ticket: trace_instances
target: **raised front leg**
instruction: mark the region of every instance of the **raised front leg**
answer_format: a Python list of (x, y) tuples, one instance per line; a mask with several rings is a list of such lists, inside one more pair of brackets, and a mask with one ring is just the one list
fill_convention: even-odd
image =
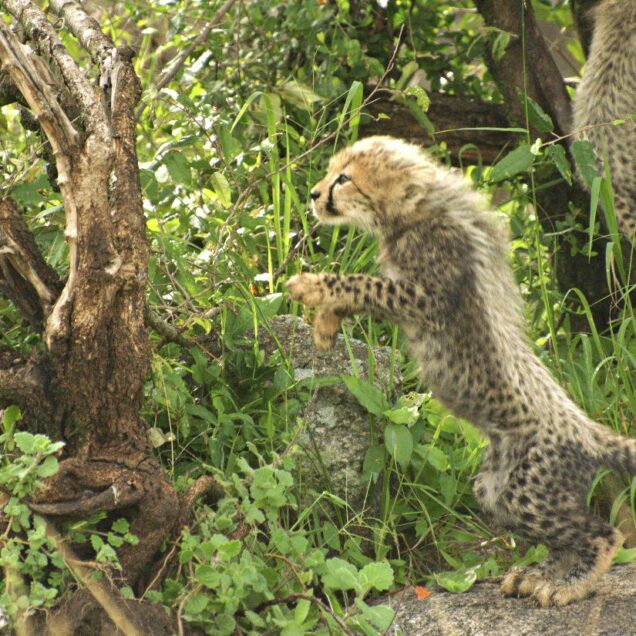
[(420, 285), (361, 274), (340, 275), (336, 274), (318, 274), (304, 273), (291, 278), (286, 284), (291, 297), (307, 306), (320, 306), (315, 325), (315, 340), (318, 347), (324, 349), (331, 348), (343, 317), (359, 313), (366, 313), (380, 319), (386, 319), (399, 324), (408, 321), (417, 321), (432, 332), (442, 328), (441, 314), (434, 298), (427, 294)]

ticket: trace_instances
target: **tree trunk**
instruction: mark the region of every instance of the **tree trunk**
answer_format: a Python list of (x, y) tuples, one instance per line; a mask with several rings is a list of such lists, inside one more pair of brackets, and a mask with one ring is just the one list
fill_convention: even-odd
[[(4, 0), (3, 5), (27, 40), (23, 42), (0, 20), (0, 63), (12, 90), (29, 106), (53, 152), (66, 216), (66, 236), (69, 247), (69, 275), (63, 283), (43, 259), (28, 228), (10, 199), (0, 200), (0, 289), (15, 303), (33, 329), (42, 334), (47, 353), (27, 358), (7, 349), (0, 350), (0, 402), (20, 404), (28, 427), (67, 442), (58, 474), (47, 482), (30, 507), (49, 519), (82, 518), (103, 510), (127, 518), (140, 543), (119, 549), (123, 580), (140, 592), (159, 546), (172, 533), (180, 516), (179, 501), (172, 485), (164, 476), (148, 442), (140, 410), (150, 358), (149, 340), (144, 321), (148, 252), (135, 146), (135, 110), (141, 92), (128, 49), (117, 49), (76, 1), (50, 0), (49, 9), (59, 24), (70, 31), (98, 67), (99, 87), (87, 77), (63, 45), (45, 14), (30, 0)], [(165, 617), (152, 624), (153, 613), (123, 604), (116, 590), (94, 584), (47, 619), (49, 626), (35, 625), (34, 632), (53, 631), (63, 623), (71, 633), (95, 633), (124, 617), (132, 626), (145, 622), (145, 633), (166, 633)], [(61, 104), (71, 104), (72, 116)]]
[[(523, 94), (532, 99), (551, 117), (557, 137), (569, 134), (571, 125), (571, 105), (560, 73), (540, 32), (530, 2), (511, 3), (506, 0), (473, 0), (487, 25), (512, 34), (512, 38), (501, 60), (488, 55), (486, 61), (503, 96), (511, 125), (529, 126), (531, 139), (542, 136), (526, 122)], [(617, 290), (621, 285), (620, 281), (608, 281), (606, 270), (606, 252), (609, 239), (600, 237), (595, 240), (593, 248), (597, 256), (590, 258), (580, 252), (573, 254), (568, 235), (559, 233), (557, 223), (566, 217), (572, 202), (584, 227), (589, 224), (589, 199), (576, 184), (570, 186), (562, 180), (555, 169), (549, 174), (541, 174), (541, 182), (556, 182), (552, 187), (538, 189), (536, 193), (537, 212), (540, 223), (546, 232), (555, 235), (554, 267), (558, 286), (564, 293), (573, 288), (581, 290), (589, 302), (596, 325), (600, 329), (606, 328), (617, 314)], [(582, 318), (574, 327), (587, 330), (586, 318)]]

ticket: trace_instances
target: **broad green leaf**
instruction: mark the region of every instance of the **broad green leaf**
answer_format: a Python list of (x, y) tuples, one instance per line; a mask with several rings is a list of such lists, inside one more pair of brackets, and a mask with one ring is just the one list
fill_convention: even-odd
[(407, 426), (390, 423), (385, 426), (384, 433), (385, 445), (389, 453), (403, 470), (407, 467), (413, 451), (413, 438)]
[(215, 172), (211, 178), (211, 184), (216, 195), (219, 203), (223, 208), (229, 208), (232, 204), (232, 191), (229, 183), (226, 177), (220, 172)]
[(400, 79), (396, 83), (396, 89), (401, 90), (405, 88), (409, 80), (419, 68), (418, 62), (411, 60), (403, 67)]
[(294, 620), (296, 624), (301, 625), (305, 620), (309, 612), (311, 606), (311, 602), (307, 599), (302, 599), (297, 602), (294, 612)]
[(375, 415), (382, 415), (389, 407), (388, 401), (382, 392), (370, 382), (354, 376), (343, 376), (343, 380), (348, 389), (369, 412)]
[(553, 123), (549, 115), (543, 110), (539, 104), (529, 97), (526, 96), (528, 107), (528, 117), (530, 125), (540, 132), (545, 133), (551, 132), (555, 129)]
[(368, 591), (372, 588), (379, 591), (388, 591), (393, 584), (394, 577), (392, 568), (388, 563), (380, 562), (374, 562), (364, 566), (360, 572), (359, 577), (360, 583), (364, 590)]
[(368, 606), (361, 598), (356, 598), (355, 603), (358, 608), (367, 619), (379, 630), (383, 633), (390, 628), (395, 616), (395, 611), (390, 607), (383, 605)]
[(58, 461), (55, 457), (50, 455), (51, 456), (46, 457), (43, 462), (39, 465), (37, 469), (37, 473), (38, 477), (42, 478), (46, 478), (52, 476), (58, 472)]
[(467, 591), (473, 585), (477, 578), (476, 570), (473, 568), (462, 572), (443, 572), (434, 574), (434, 577), (438, 585), (451, 592), (455, 593), (459, 593)]
[(567, 158), (566, 152), (563, 146), (559, 144), (553, 144), (547, 147), (547, 153), (550, 158), (551, 159), (566, 182), (571, 185), (572, 181), (572, 173), (570, 164)]
[(21, 419), (22, 415), (20, 408), (16, 405), (11, 405), (3, 410), (2, 417), (2, 423), (4, 432), (7, 433), (12, 429), (14, 424)]
[(285, 82), (277, 87), (277, 91), (284, 100), (297, 107), (304, 110), (310, 111), (313, 104), (323, 99), (309, 87), (298, 81), (293, 79)]
[(586, 140), (577, 140), (571, 144), (571, 152), (577, 167), (587, 186), (591, 189), (594, 179), (599, 176), (595, 154), (592, 146), (590, 142)]
[(205, 610), (208, 605), (210, 599), (207, 595), (199, 593), (195, 593), (189, 597), (184, 606), (185, 613), (191, 616), (201, 614)]
[(617, 564), (621, 564), (630, 563), (636, 559), (636, 548), (620, 548), (614, 557), (613, 563)]
[(398, 408), (389, 409), (383, 413), (391, 422), (398, 424), (412, 425), (419, 419), (419, 410), (417, 406), (403, 406)]
[(404, 93), (408, 97), (414, 97), (416, 101), (417, 105), (424, 113), (427, 112), (430, 106), (430, 99), (425, 90), (421, 86), (416, 85), (408, 86)]
[(492, 55), (494, 60), (498, 62), (502, 59), (504, 55), (511, 38), (511, 33), (504, 31), (499, 31), (493, 42), (492, 47)]
[(419, 444), (416, 449), (416, 453), (428, 462), (438, 471), (445, 471), (449, 468), (449, 463), (447, 455), (442, 450), (431, 444), (423, 445)]
[(216, 568), (209, 564), (204, 563), (196, 566), (194, 579), (198, 582), (208, 588), (214, 590), (218, 588), (221, 580), (221, 574), (218, 568)]
[(176, 182), (181, 184), (188, 185), (191, 183), (191, 175), (190, 166), (184, 155), (180, 152), (175, 150), (170, 150), (163, 158), (163, 162), (171, 178)]
[(360, 590), (360, 584), (358, 578), (358, 572), (355, 566), (339, 558), (332, 558), (325, 562), (327, 573), (322, 576), (323, 584), (328, 588), (336, 590)]
[(15, 443), (20, 451), (25, 454), (34, 454), (36, 447), (36, 443), (35, 436), (25, 431), (15, 432), (14, 439)]
[(504, 157), (494, 165), (489, 175), (490, 181), (494, 182), (498, 182), (509, 178), (527, 170), (532, 167), (535, 157), (532, 153), (529, 145), (524, 144), (511, 152)]
[(365, 474), (372, 473), (379, 473), (386, 467), (386, 448), (384, 444), (379, 444), (369, 447), (365, 455), (363, 466), (363, 471)]

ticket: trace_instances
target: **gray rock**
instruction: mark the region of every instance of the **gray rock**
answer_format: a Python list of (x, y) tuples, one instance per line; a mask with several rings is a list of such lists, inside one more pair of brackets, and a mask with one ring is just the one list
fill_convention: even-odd
[(630, 566), (616, 566), (601, 580), (594, 596), (563, 608), (542, 609), (529, 599), (504, 598), (498, 591), (498, 582), (479, 582), (467, 593), (434, 592), (422, 602), (416, 598), (415, 591), (411, 588), (380, 601), (396, 609), (396, 618), (388, 633), (392, 636), (618, 636), (636, 636), (636, 567)]
[[(354, 512), (361, 512), (367, 504), (368, 480), (362, 476), (362, 464), (370, 442), (369, 415), (341, 381), (332, 385), (316, 388), (303, 416), (305, 427), (297, 441), (305, 455), (299, 463), (303, 480), (303, 491), (318, 493), (327, 491), (345, 500)], [(350, 338), (348, 350), (343, 336), (338, 334), (335, 348), (328, 352), (318, 352), (313, 343), (312, 328), (301, 319), (293, 316), (276, 316), (270, 322), (271, 334), (260, 328), (258, 338), (260, 348), (270, 354), (281, 347), (290, 359), (295, 378), (299, 380), (313, 378), (317, 380), (345, 375), (356, 375), (369, 380), (370, 360), (373, 367), (372, 377), (375, 385), (391, 397), (399, 392), (402, 380), (400, 372), (400, 354), (388, 347), (369, 348), (364, 342)]]

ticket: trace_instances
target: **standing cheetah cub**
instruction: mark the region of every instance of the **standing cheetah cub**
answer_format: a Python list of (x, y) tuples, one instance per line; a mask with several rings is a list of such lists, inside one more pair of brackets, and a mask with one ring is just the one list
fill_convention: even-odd
[[(589, 140), (595, 150), (602, 172), (602, 159), (606, 160), (613, 186), (614, 204), (619, 229), (630, 239), (636, 239), (636, 118), (636, 24), (636, 0), (601, 0), (589, 14), (594, 21), (594, 28), (589, 57), (574, 102), (574, 130), (576, 137)], [(620, 125), (613, 125), (614, 120), (622, 120)]]
[(636, 473), (636, 439), (624, 438), (589, 419), (569, 398), (531, 351), (522, 326), (520, 297), (507, 264), (505, 233), (481, 196), (470, 188), (463, 177), (435, 162), (415, 146), (384, 136), (366, 138), (332, 157), (326, 177), (311, 192), (316, 217), (326, 224), (352, 223), (379, 236), (382, 276), (374, 277), (362, 274), (299, 274), (286, 283), (291, 297), (306, 305), (319, 307), (315, 328), (316, 345), (331, 348), (342, 317), (362, 312), (397, 323), (405, 331), (411, 352), (420, 365), (422, 376), (433, 392), (455, 415), (472, 420), (491, 441), (473, 489), (481, 506), (503, 526), (548, 545), (551, 554), (539, 567), (511, 570), (500, 587), (505, 595), (533, 596), (542, 606), (564, 605), (590, 594), (624, 540), (619, 531), (586, 511), (585, 498), (597, 467), (603, 465)]

